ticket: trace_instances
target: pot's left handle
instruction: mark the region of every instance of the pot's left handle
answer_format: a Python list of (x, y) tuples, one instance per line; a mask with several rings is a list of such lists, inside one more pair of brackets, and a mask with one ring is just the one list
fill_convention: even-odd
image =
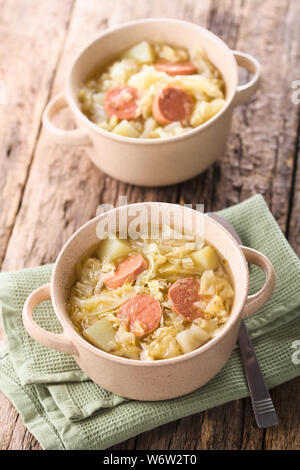
[(261, 71), (261, 66), (259, 62), (254, 57), (249, 54), (243, 53), (239, 51), (232, 51), (238, 65), (239, 66), (244, 68), (252, 74), (252, 78), (246, 83), (242, 85), (238, 85), (236, 90), (236, 94), (234, 98), (234, 105), (238, 105), (243, 103), (247, 101), (256, 91), (258, 87)]
[(46, 300), (51, 300), (50, 288), (50, 284), (46, 284), (41, 286), (32, 292), (27, 299), (24, 305), (22, 315), (24, 326), (29, 335), (44, 346), (52, 348), (67, 354), (78, 355), (78, 353), (69, 336), (64, 332), (60, 334), (56, 334), (43, 329), (33, 320), (33, 310), (38, 304)]
[(48, 104), (45, 109), (43, 113), (43, 124), (46, 130), (56, 143), (68, 145), (73, 146), (88, 146), (92, 145), (91, 140), (87, 133), (80, 129), (70, 130), (66, 130), (59, 128), (54, 125), (52, 121), (55, 115), (62, 109), (68, 106), (68, 103), (65, 96), (64, 92), (62, 92), (55, 96)]

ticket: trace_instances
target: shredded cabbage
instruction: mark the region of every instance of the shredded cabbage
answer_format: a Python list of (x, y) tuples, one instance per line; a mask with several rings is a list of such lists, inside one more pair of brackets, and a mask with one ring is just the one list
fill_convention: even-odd
[[(193, 259), (193, 254), (199, 250), (200, 245), (196, 239), (192, 240), (190, 234), (178, 239), (169, 239), (149, 240), (145, 238), (129, 241), (130, 247), (129, 255), (141, 254), (147, 262), (147, 269), (140, 274), (135, 281), (129, 280), (116, 289), (106, 289), (104, 282), (105, 278), (111, 276), (117, 265), (125, 257), (112, 261), (103, 256), (103, 248), (95, 250), (96, 255), (83, 258), (76, 266), (76, 281), (71, 289), (68, 304), (68, 310), (75, 329), (96, 345), (104, 343), (91, 336), (94, 332), (101, 331), (109, 324), (114, 328), (104, 333), (109, 339), (115, 330), (115, 338), (107, 347), (110, 353), (132, 359), (151, 360), (164, 359), (181, 355), (206, 340), (215, 336), (225, 324), (230, 314), (234, 296), (234, 292), (230, 282), (229, 274), (225, 267), (228, 263), (223, 263), (213, 247), (202, 252), (202, 257), (211, 256), (213, 249), (218, 260), (216, 269), (207, 269), (199, 264), (199, 256), (196, 263)], [(149, 294), (159, 301), (163, 312), (159, 326), (152, 332), (143, 336), (135, 336), (122, 319), (116, 316), (122, 304), (138, 294)], [(200, 300), (194, 304), (204, 313), (204, 317), (199, 317), (191, 323), (173, 310), (168, 295), (168, 291), (173, 282), (182, 277), (194, 277), (200, 281)], [(191, 334), (184, 335), (180, 333), (189, 330), (193, 324), (198, 327), (193, 332), (193, 339), (189, 340)], [(102, 318), (108, 322), (101, 322), (101, 327), (88, 329)], [(101, 253), (103, 261), (97, 257), (97, 253)], [(201, 333), (195, 340), (195, 331)], [(169, 227), (165, 227), (165, 234)], [(207, 265), (205, 258), (203, 264)]]
[[(210, 62), (204, 49), (197, 44), (196, 48), (186, 49), (182, 47), (176, 47), (157, 41), (150, 43), (143, 41), (123, 53), (113, 62), (104, 69), (101, 74), (83, 84), (78, 91), (78, 97), (82, 111), (90, 120), (103, 129), (126, 137), (145, 138), (153, 139), (181, 135), (204, 123), (218, 113), (225, 104), (224, 80), (215, 66)], [(183, 122), (173, 122), (164, 126), (160, 125), (155, 119), (152, 113), (152, 106), (155, 98), (161, 90), (168, 87), (179, 87), (190, 95), (195, 103), (194, 111), (188, 120)], [(106, 92), (112, 88), (127, 85), (137, 89), (139, 96), (138, 106), (141, 114), (129, 122), (125, 120), (120, 121), (116, 116), (111, 117), (107, 115), (104, 104)], [(197, 73), (190, 75), (181, 75), (171, 76), (164, 72), (155, 69), (156, 61), (165, 61), (174, 63), (184, 61), (191, 61), (197, 69)]]

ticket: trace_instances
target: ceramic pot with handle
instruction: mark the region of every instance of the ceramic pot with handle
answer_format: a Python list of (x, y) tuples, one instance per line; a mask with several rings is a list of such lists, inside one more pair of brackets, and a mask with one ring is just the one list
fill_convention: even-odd
[[(162, 400), (176, 397), (189, 393), (205, 384), (219, 372), (228, 360), (237, 341), (241, 319), (253, 314), (269, 300), (273, 292), (275, 281), (274, 269), (270, 261), (262, 254), (253, 249), (239, 246), (230, 233), (214, 220), (199, 212), (182, 206), (164, 203), (140, 203), (113, 209), (91, 220), (77, 231), (63, 247), (56, 261), (52, 274), (51, 283), (40, 287), (29, 296), (24, 306), (23, 319), (26, 330), (35, 339), (45, 346), (73, 355), (80, 368), (95, 382), (110, 391), (125, 397), (141, 400)], [(110, 217), (116, 217), (118, 230), (131, 217), (132, 209), (147, 211), (150, 224), (152, 208), (164, 217), (174, 216), (174, 220), (182, 220), (183, 215), (190, 227), (202, 227), (201, 234), (207, 242), (215, 247), (223, 258), (227, 260), (235, 295), (230, 317), (220, 333), (203, 346), (189, 353), (170, 359), (151, 361), (134, 360), (116, 356), (100, 350), (85, 340), (74, 328), (66, 309), (70, 287), (74, 281), (74, 266), (84, 254), (99, 241), (97, 228), (99, 223), (106, 223)], [(36, 305), (45, 300), (51, 299), (56, 315), (63, 328), (63, 334), (56, 334), (44, 330), (34, 321), (33, 312)], [(266, 280), (260, 291), (252, 295), (248, 295), (249, 275), (247, 262), (256, 264), (265, 272)]]
[[(174, 19), (145, 19), (131, 22), (106, 31), (86, 47), (83, 50), (73, 64), (67, 77), (65, 90), (51, 100), (44, 112), (43, 119), (44, 127), (55, 142), (67, 145), (84, 147), (94, 164), (109, 175), (127, 183), (145, 186), (158, 186), (174, 184), (188, 179), (202, 172), (223, 154), (230, 128), (234, 107), (247, 101), (257, 89), (260, 73), (260, 66), (257, 60), (248, 54), (232, 50), (218, 37), (209, 31), (195, 24)], [(226, 102), (221, 111), (208, 121), (183, 135), (159, 139), (145, 139), (124, 137), (105, 131), (92, 122), (81, 112), (77, 96), (78, 90), (94, 69), (102, 63), (106, 63), (125, 49), (143, 40), (152, 40), (156, 37), (161, 37), (168, 43), (195, 49), (195, 45), (203, 46), (210, 60), (219, 70), (224, 78), (226, 90)], [(54, 116), (64, 107), (70, 107), (77, 125), (76, 130), (65, 130), (57, 128), (53, 123)], [(238, 66), (245, 68), (252, 74), (252, 78), (244, 85), (238, 85)]]

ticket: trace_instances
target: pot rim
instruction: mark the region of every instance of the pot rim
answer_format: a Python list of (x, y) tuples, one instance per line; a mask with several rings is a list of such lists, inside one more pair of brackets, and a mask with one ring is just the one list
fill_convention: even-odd
[[(69, 70), (66, 81), (66, 98), (70, 108), (81, 123), (88, 128), (90, 132), (95, 132), (103, 137), (127, 144), (146, 145), (163, 145), (192, 137), (203, 132), (207, 128), (213, 125), (215, 121), (223, 115), (232, 103), (235, 96), (238, 82), (238, 67), (232, 51), (222, 39), (207, 29), (194, 23), (172, 18), (152, 18), (150, 19), (136, 20), (124, 23), (116, 27), (112, 27), (107, 29), (84, 47), (77, 56)], [(104, 37), (111, 35), (121, 30), (128, 29), (140, 24), (148, 24), (150, 23), (174, 23), (180, 25), (188, 25), (188, 27), (199, 30), (203, 36), (207, 37), (229, 53), (232, 59), (232, 70), (233, 90), (230, 96), (225, 96), (225, 104), (221, 110), (214, 116), (204, 123), (182, 135), (166, 137), (162, 139), (151, 139), (126, 137), (117, 135), (100, 128), (86, 117), (75, 101), (73, 96), (71, 83), (75, 67), (87, 50)]]
[[(82, 337), (74, 328), (66, 310), (61, 311), (55, 299), (57, 290), (60, 288), (56, 283), (56, 274), (60, 265), (63, 261), (65, 252), (67, 248), (80, 233), (103, 218), (125, 206), (119, 206), (95, 217), (82, 226), (70, 237), (61, 250), (57, 258), (52, 272), (51, 281), (51, 298), (54, 310), (59, 321), (63, 327), (63, 329), (74, 341), (75, 348), (78, 341), (81, 346), (100, 357), (125, 365), (144, 367), (157, 367), (166, 366), (188, 360), (200, 355), (213, 347), (223, 339), (231, 330), (237, 321), (241, 319), (242, 313), (247, 297), (249, 285), (249, 275), (247, 261), (240, 246), (231, 234), (221, 225), (213, 219), (204, 214), (200, 214), (204, 217), (211, 223), (223, 232), (224, 237), (228, 238), (239, 254), (241, 266), (245, 274), (245, 288), (240, 295), (244, 296), (240, 302), (240, 309), (237, 308), (235, 313), (231, 312), (227, 321), (220, 333), (202, 346), (191, 352), (172, 358), (147, 361), (126, 358), (108, 353), (94, 346)], [(178, 206), (178, 204), (165, 203), (159, 202), (143, 202), (141, 203), (130, 204), (126, 206), (150, 205), (157, 205)], [(191, 208), (183, 207), (184, 210), (198, 212)], [(231, 268), (230, 258), (228, 260), (229, 268)], [(86, 250), (91, 248), (87, 246)], [(235, 296), (237, 295), (235, 289)]]

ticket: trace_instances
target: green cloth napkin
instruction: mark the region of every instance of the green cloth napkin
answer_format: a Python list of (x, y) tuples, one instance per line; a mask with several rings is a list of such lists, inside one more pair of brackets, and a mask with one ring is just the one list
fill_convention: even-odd
[[(32, 290), (44, 283), (49, 282), (52, 265), (19, 271), (2, 273), (0, 277), (0, 294), (3, 323), (8, 343), (0, 351), (0, 387), (20, 413), (25, 424), (38, 440), (44, 449), (104, 449), (154, 427), (215, 406), (249, 395), (238, 349), (234, 350), (227, 364), (218, 375), (205, 386), (186, 396), (162, 402), (142, 402), (124, 399), (107, 391), (90, 381), (78, 367), (72, 357), (44, 347), (29, 337), (22, 325), (21, 312), (25, 299)], [(300, 367), (292, 362), (293, 347), (292, 342), (300, 338), (300, 262), (284, 237), (261, 196), (257, 196), (221, 212), (235, 227), (244, 243), (264, 253), (274, 264), (277, 280), (274, 296), (260, 311), (246, 320), (261, 367), (268, 385), (271, 388), (300, 375)], [(35, 309), (35, 318), (42, 327), (54, 332), (62, 331), (49, 301), (45, 302)], [(256, 267), (250, 266), (251, 292), (257, 291), (263, 282), (264, 274)]]

